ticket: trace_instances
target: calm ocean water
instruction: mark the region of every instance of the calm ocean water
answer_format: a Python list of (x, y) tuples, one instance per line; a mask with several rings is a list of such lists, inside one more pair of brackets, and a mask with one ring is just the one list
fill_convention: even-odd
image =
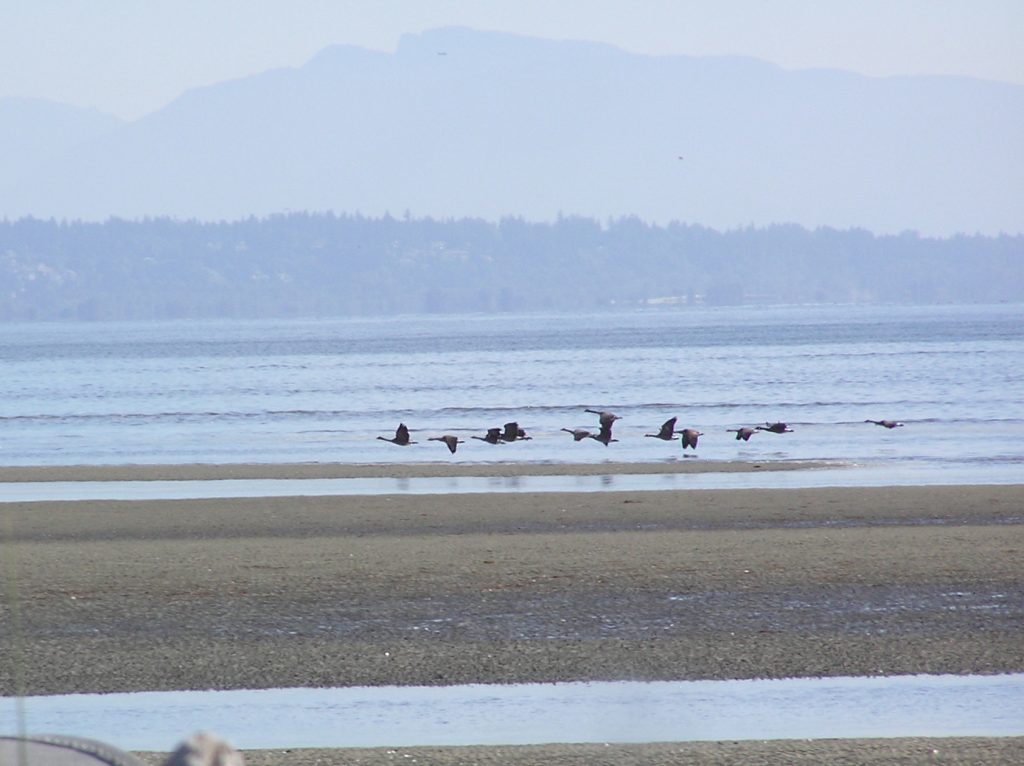
[[(525, 315), (254, 321), (82, 324), (9, 324), (0, 326), (0, 464), (10, 466), (76, 464), (490, 462), (676, 461), (684, 459), (680, 443), (643, 438), (671, 416), (704, 432), (697, 454), (711, 460), (828, 460), (922, 466), (965, 473), (1024, 469), (1024, 305), (994, 306), (882, 307), (842, 306), (687, 308), (579, 315)], [(596, 417), (582, 412), (587, 407), (612, 410), (623, 417), (615, 426), (616, 443), (575, 442), (559, 428), (596, 427)], [(534, 438), (530, 441), (494, 446), (469, 438), (514, 419)], [(758, 433), (747, 443), (736, 441), (726, 429), (780, 420), (791, 424), (793, 434)], [(374, 438), (392, 435), (399, 420), (406, 423), (419, 443), (402, 448)], [(451, 432), (468, 441), (453, 455), (427, 437)], [(891, 431), (863, 422), (867, 419), (898, 419), (907, 425)]]

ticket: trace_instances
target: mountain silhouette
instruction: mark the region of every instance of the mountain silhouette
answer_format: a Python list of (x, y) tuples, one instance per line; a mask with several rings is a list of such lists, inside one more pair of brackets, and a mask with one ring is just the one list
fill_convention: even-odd
[[(604, 44), (550, 40), (448, 27), (403, 37), (393, 54), (339, 45), (323, 50), (302, 67), (279, 69), (188, 91), (161, 110), (129, 122), (6, 99), (0, 105), (4, 123), (18, 120), (20, 131), (2, 130), (3, 158), (19, 157), (0, 181), (0, 216), (87, 219), (156, 216), (218, 220), (298, 210), (490, 219), (511, 215), (546, 221), (560, 214), (597, 217), (632, 215), (654, 222), (685, 221), (722, 229), (789, 221), (804, 226), (862, 227), (880, 233), (916, 230), (928, 235), (1020, 232), (1024, 180), (1024, 87), (959, 77), (868, 77), (836, 70), (791, 71), (747, 57), (639, 56)], [(37, 138), (60, 124), (63, 138), (42, 149)]]

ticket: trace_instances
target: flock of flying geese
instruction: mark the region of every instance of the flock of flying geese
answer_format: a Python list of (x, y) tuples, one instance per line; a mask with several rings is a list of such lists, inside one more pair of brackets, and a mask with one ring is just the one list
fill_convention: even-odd
[[(619, 440), (612, 437), (612, 425), (622, 417), (608, 411), (585, 409), (584, 412), (598, 415), (599, 429), (596, 433), (584, 428), (563, 428), (559, 430), (570, 433), (576, 443), (589, 438), (606, 445)], [(673, 417), (664, 422), (657, 433), (645, 434), (645, 436), (670, 441), (679, 435), (683, 451), (689, 448), (696, 450), (699, 437), (705, 434), (693, 428), (676, 429), (677, 418)], [(487, 430), (486, 435), (469, 437), (492, 444), (507, 443), (532, 439), (516, 422), (508, 422), (501, 428), (495, 427)], [(785, 422), (766, 423), (762, 425), (726, 430), (736, 434), (735, 440), (747, 441), (758, 431), (766, 431), (779, 434), (793, 432)], [(418, 443), (411, 440), (409, 429), (404, 423), (400, 423), (393, 438), (378, 435), (377, 439), (403, 446)], [(440, 436), (429, 437), (427, 441), (436, 441), (444, 443), (452, 454), (456, 453), (458, 445), (466, 443), (454, 435), (447, 434)], [(903, 426), (902, 422), (890, 420), (866, 420), (865, 423), (871, 423), (890, 429)]]

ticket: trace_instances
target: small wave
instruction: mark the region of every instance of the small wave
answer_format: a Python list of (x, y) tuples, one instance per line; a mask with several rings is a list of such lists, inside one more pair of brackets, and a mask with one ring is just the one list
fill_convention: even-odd
[(948, 456), (924, 455), (912, 455), (890, 458), (890, 462), (911, 463), (917, 463), (931, 465), (947, 465), (954, 464), (958, 467), (973, 465), (979, 466), (988, 465), (995, 466), (1024, 465), (1024, 456), (1011, 454), (1003, 454), (999, 455), (971, 455), (957, 456), (952, 462)]

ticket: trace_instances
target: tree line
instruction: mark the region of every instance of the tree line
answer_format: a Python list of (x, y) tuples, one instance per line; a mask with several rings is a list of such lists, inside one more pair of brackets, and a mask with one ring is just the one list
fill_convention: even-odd
[(810, 302), (992, 302), (1024, 300), (1024, 235), (923, 238), (913, 232), (881, 237), (861, 229), (842, 230), (784, 225), (719, 231), (682, 222), (656, 226), (631, 216), (603, 222), (573, 215), (537, 223), (510, 216), (499, 221), (298, 213), (216, 222), (155, 218), (94, 222), (23, 219), (0, 222), (0, 320), (103, 320), (220, 317), (288, 317), (552, 310), (567, 311), (673, 304), (805, 303)]

